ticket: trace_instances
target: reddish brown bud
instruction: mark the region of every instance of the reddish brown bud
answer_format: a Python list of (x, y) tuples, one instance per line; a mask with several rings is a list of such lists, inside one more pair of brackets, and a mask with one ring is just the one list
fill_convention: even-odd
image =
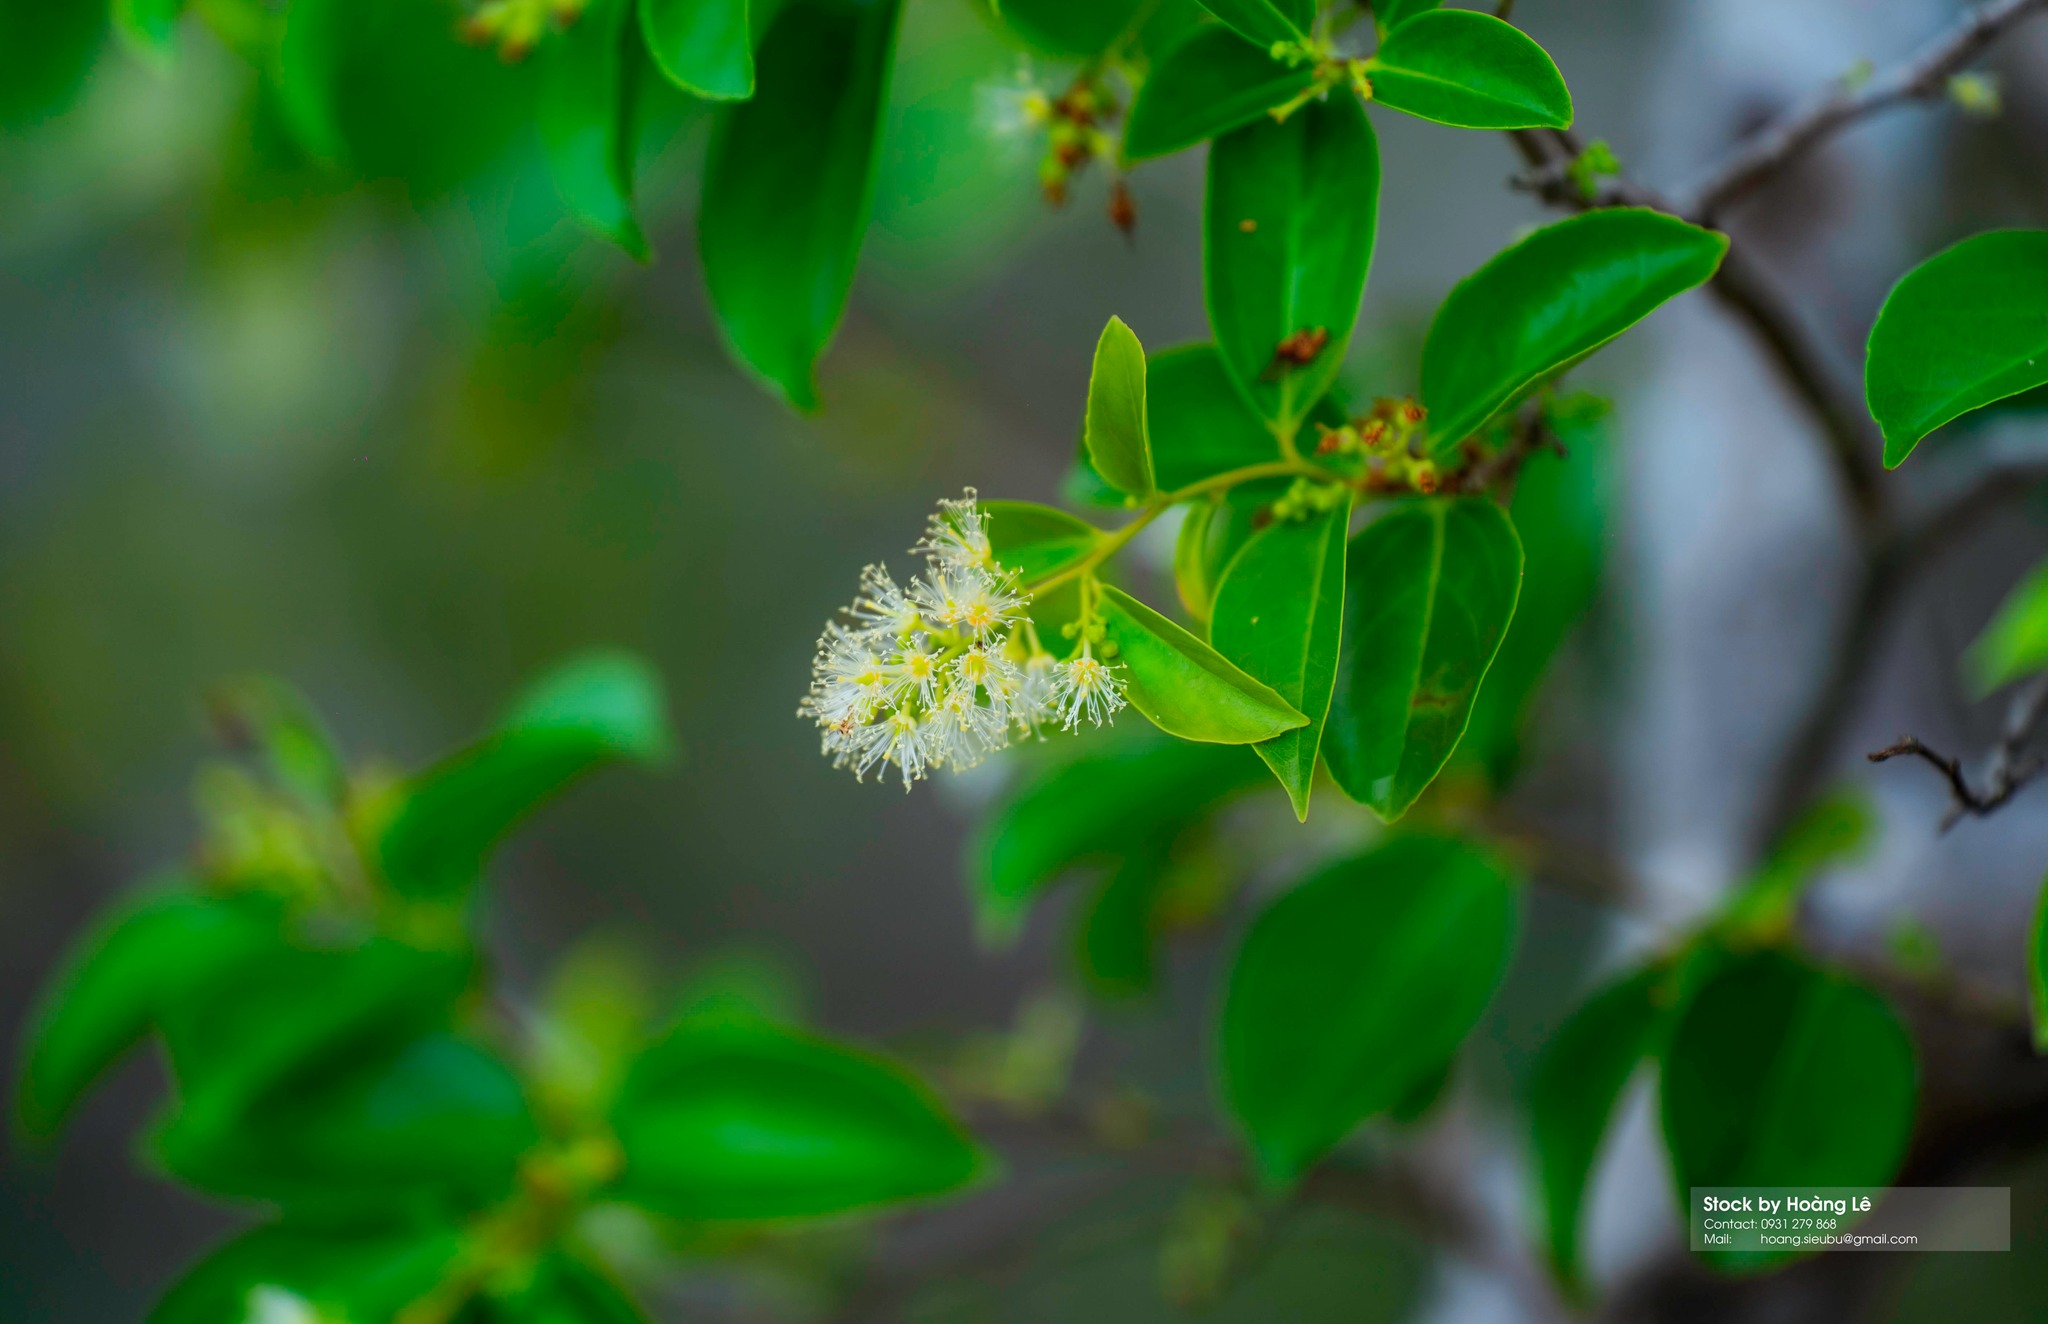
[(1133, 237), (1137, 218), (1137, 213), (1134, 201), (1124, 180), (1119, 178), (1112, 185), (1109, 202), (1108, 215), (1114, 225), (1128, 238)]

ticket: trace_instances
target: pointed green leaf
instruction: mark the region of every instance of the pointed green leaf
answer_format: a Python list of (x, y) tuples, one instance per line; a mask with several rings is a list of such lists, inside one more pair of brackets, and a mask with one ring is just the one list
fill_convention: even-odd
[(1230, 470), (1280, 459), (1278, 441), (1236, 387), (1221, 354), (1212, 343), (1197, 343), (1160, 351), (1148, 360), (1147, 401), (1150, 441), (1157, 484), (1170, 492)]
[(103, 919), (75, 947), (32, 1018), (19, 1084), (18, 1114), (23, 1131), (35, 1139), (51, 1136), (61, 1127), (79, 1100), (108, 1067), (134, 1047), (165, 1013), (274, 940), (277, 920), (259, 908), (177, 891), (147, 894)]
[(1436, 314), (1424, 347), (1421, 370), (1422, 403), (1429, 409), (1433, 444), (1440, 451), (1454, 447), (1500, 409), (1622, 333), (1666, 301), (1712, 278), (1728, 245), (1727, 237), (1647, 209), (1614, 208), (1596, 211), (1547, 226), (1504, 251), (1455, 288)]
[(1279, 43), (1305, 44), (1314, 16), (1315, 0), (1201, 0), (1202, 7), (1247, 40), (1264, 49)]
[(1572, 99), (1560, 72), (1543, 48), (1515, 27), (1491, 15), (1470, 10), (1434, 9), (1404, 18), (1387, 35), (1366, 65), (1375, 100), (1391, 108), (1442, 124), (1475, 129), (1567, 128), (1573, 119)]
[(1522, 574), (1522, 553), (1513, 527), (1498, 507), (1482, 499), (1420, 501), (1399, 507), (1371, 524), (1353, 540), (1348, 556), (1343, 638), (1323, 754), (1338, 786), (1390, 822), (1406, 812), (1448, 759), (1464, 731), (1475, 696), (1514, 613)]
[(1210, 618), (1214, 596), (1214, 586), (1208, 562), (1208, 544), (1211, 527), (1222, 504), (1220, 500), (1197, 500), (1189, 504), (1176, 535), (1172, 566), (1177, 596), (1189, 617), (1206, 629)]
[(1115, 587), (1103, 584), (1098, 591), (1101, 617), (1108, 642), (1115, 645), (1115, 662), (1122, 666), (1130, 704), (1167, 733), (1188, 740), (1228, 744), (1254, 743), (1307, 724), (1308, 719), (1269, 687), (1250, 676), (1187, 631)]
[(621, 761), (658, 765), (671, 751), (660, 681), (643, 660), (626, 654), (596, 653), (563, 665), (535, 685), (491, 735), (415, 777), (379, 845), (385, 875), (403, 892), (455, 896), (476, 882), (489, 851), (506, 832), (540, 804), (592, 770)]
[(1120, 318), (1112, 316), (1098, 339), (1091, 373), (1086, 406), (1084, 439), (1091, 462), (1105, 480), (1127, 495), (1142, 499), (1154, 491), (1154, 474), (1147, 427), (1145, 354), (1137, 337)]
[(1304, 821), (1335, 677), (1344, 604), (1346, 548), (1351, 507), (1348, 496), (1329, 510), (1300, 522), (1277, 522), (1252, 539), (1234, 558), (1216, 592), (1209, 637), (1219, 653), (1267, 684), (1310, 719), (1307, 724), (1252, 747), (1285, 787), (1298, 818)]
[(1261, 416), (1285, 432), (1294, 429), (1329, 388), (1341, 364), (1359, 311), (1373, 250), (1380, 182), (1379, 152), (1370, 124), (1354, 97), (1340, 94), (1301, 108), (1282, 123), (1259, 121), (1216, 140), (1210, 152), (1205, 210), (1205, 293), (1216, 342), (1235, 380)]
[(1101, 531), (1081, 519), (1052, 507), (1021, 501), (993, 500), (977, 502), (985, 518), (992, 553), (1003, 568), (1016, 571), (1026, 583), (1058, 571), (1089, 553), (1103, 540)]
[(1977, 235), (1953, 246), (1908, 272), (1889, 293), (1870, 334), (1865, 371), (1866, 401), (1884, 436), (1884, 463), (1888, 469), (1901, 464), (1924, 436), (1960, 415), (2048, 383), (2048, 230), (2003, 230)]
[(1878, 816), (1868, 802), (1857, 792), (1846, 790), (1828, 794), (1807, 807), (1783, 832), (1757, 870), (1722, 906), (1722, 923), (1735, 930), (1772, 939), (1791, 932), (1800, 896), (1825, 868), (1864, 854), (1875, 831)]
[(754, 94), (754, 71), (747, 0), (638, 0), (640, 28), (649, 54), (664, 76), (687, 93), (713, 100), (746, 99)]
[(1072, 0), (994, 0), (993, 7), (1004, 25), (1042, 54), (1080, 61), (1103, 54), (1141, 20), (1141, 9), (1151, 8), (1142, 0), (1089, 0), (1080, 4)]
[(1292, 102), (1315, 84), (1314, 66), (1273, 60), (1267, 48), (1252, 44), (1229, 28), (1205, 24), (1159, 58), (1141, 85), (1125, 130), (1125, 155), (1132, 161), (1167, 155), (1252, 122), (1273, 109)]
[(1516, 901), (1508, 878), (1493, 860), (1463, 842), (1403, 834), (1365, 855), (1335, 864), (1277, 899), (1254, 921), (1230, 969), (1219, 1035), (1222, 1084), (1229, 1108), (1246, 1133), (1263, 1177), (1272, 1185), (1291, 1182), (1369, 1116), (1389, 1110), (1439, 1070), (1478, 1021), (1505, 971), (1514, 936)]
[(1613, 980), (1589, 996), (1556, 1031), (1534, 1063), (1528, 1089), (1528, 1107), (1539, 1182), (1541, 1220), (1553, 1274), (1570, 1290), (1580, 1288), (1579, 1240), (1585, 1196), (1613, 1113), (1636, 1068), (1652, 1053), (1670, 1011), (1663, 999), (1668, 995), (1672, 972), (1662, 965), (1650, 965)]
[(690, 1022), (649, 1049), (631, 1069), (613, 1111), (612, 1122), (625, 1156), (625, 1169), (608, 1193), (616, 1198), (689, 1221), (776, 1219), (837, 1213), (939, 1195), (971, 1183), (989, 1172), (990, 1161), (928, 1090), (902, 1069), (869, 1055), (758, 1023)]
[[(1846, 977), (1818, 970), (1782, 950), (1768, 949), (1726, 959), (1689, 998), (1662, 1051), (1659, 1091), (1662, 1127), (1680, 1194), (1695, 1187), (1743, 1185), (1881, 1187), (1890, 1183), (1903, 1161), (1915, 1119), (1917, 1069), (1912, 1041), (1894, 1013), (1878, 995)], [(1725, 1267), (1754, 1268), (1797, 1252), (1724, 1258)]]
[(894, 43), (899, 0), (786, 0), (758, 48), (755, 97), (720, 110), (707, 158), (699, 220), (699, 244), (706, 285), (725, 339), (741, 362), (800, 410), (817, 407), (814, 364), (832, 338), (844, 310), (872, 200), (878, 144)]
[(1372, 0), (1370, 6), (1377, 26), (1382, 35), (1417, 15), (1433, 11), (1439, 7), (1441, 0)]
[(156, 59), (166, 58), (173, 53), (178, 22), (185, 8), (185, 0), (113, 0), (112, 16), (115, 29), (134, 49)]
[(383, 1231), (296, 1225), (290, 1222), (269, 1224), (231, 1239), (185, 1273), (149, 1315), (148, 1324), (238, 1324), (267, 1319), (391, 1320), (433, 1290), (462, 1254), (464, 1240), (454, 1227)]
[(546, 65), (535, 119), (557, 187), (572, 215), (637, 259), (647, 261), (652, 255), (633, 211), (638, 81), (641, 75), (641, 41), (633, 20), (634, 0), (593, 0), (577, 22), (542, 49)]
[(1965, 653), (1965, 666), (1979, 694), (1986, 694), (2048, 667), (2048, 559), (2035, 566), (2006, 597), (1992, 620)]

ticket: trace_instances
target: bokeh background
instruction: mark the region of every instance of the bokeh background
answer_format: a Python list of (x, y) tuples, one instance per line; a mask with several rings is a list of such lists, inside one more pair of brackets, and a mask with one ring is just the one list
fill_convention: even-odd
[[(528, 987), (580, 936), (624, 930), (667, 972), (738, 960), (774, 973), (828, 1029), (913, 1046), (999, 1029), (1070, 981), (1058, 902), (1011, 952), (978, 948), (960, 880), (963, 841), (1006, 768), (904, 794), (831, 771), (796, 712), (817, 631), (868, 560), (903, 557), (932, 501), (973, 484), (985, 494), (1051, 500), (1072, 456), (1095, 332), (1115, 312), (1155, 348), (1202, 337), (1199, 151), (1139, 169), (1132, 240), (1108, 223), (1099, 174), (1053, 212), (1035, 194), (1032, 142), (992, 131), (991, 95), (1016, 83), (1020, 60), (970, 0), (908, 0), (873, 225), (846, 324), (822, 368), (823, 413), (793, 416), (723, 356), (694, 262), (691, 204), (706, 124), (681, 104), (653, 118), (643, 179), (656, 260), (645, 269), (579, 234), (554, 210), (534, 145), (511, 140), (485, 173), (433, 187), (341, 186), (291, 154), (242, 63), (192, 26), (175, 65), (157, 69), (89, 29), (66, 108), (0, 130), (0, 1032), (11, 1061), (35, 989), (89, 914), (192, 842), (191, 772), (209, 749), (200, 696), (211, 682), (256, 670), (292, 678), (354, 752), (416, 765), (481, 728), (525, 675), (593, 643), (644, 649), (668, 680), (685, 760), (667, 776), (609, 775), (551, 811), (503, 856), (490, 930), (513, 981)], [(1577, 375), (1617, 399), (1607, 579), (1594, 619), (1543, 695), (1517, 811), (1629, 863), (1663, 919), (1694, 915), (1740, 874), (1770, 779), (1846, 604), (1846, 529), (1808, 421), (1738, 327), (1696, 294)], [(1816, 924), (1829, 943), (1880, 951), (1899, 913), (1918, 915), (1956, 966), (2016, 996), (2021, 931), (2048, 854), (2042, 793), (1937, 838), (1942, 788), (1919, 767), (1862, 768), (1856, 755), (1910, 729), (1949, 749), (1987, 749), (2000, 711), (1963, 698), (1954, 658), (2048, 538), (2041, 510), (2017, 502), (1973, 533), (1910, 595), (1837, 759), (1883, 807), (1883, 848), (1816, 896)], [(1788, 288), (1849, 373), (1884, 289), (1910, 263), (1967, 232), (2048, 219), (2048, 23), (2000, 47), (2001, 116), (1909, 111), (1856, 130), (1739, 210), (1730, 226)], [(1681, 186), (1742, 131), (1862, 59), (1894, 60), (1955, 17), (1942, 0), (1522, 0), (1515, 17), (1552, 51), (1575, 91), (1580, 126), (1650, 182)], [(178, 1270), (243, 1216), (194, 1202), (134, 1165), (130, 1140), (161, 1088), (154, 1063), (132, 1063), (52, 1156), (0, 1150), (0, 1319), (134, 1320)], [(1173, 1184), (1036, 1163), (1025, 1150), (1009, 1191), (910, 1222), (882, 1251), (941, 1279), (913, 1308), (930, 1319), (1162, 1320), (1158, 1230)], [(1505, 140), (1376, 113), (1386, 160), (1379, 249), (1347, 378), (1359, 395), (1409, 390), (1420, 329), (1451, 284), (1540, 217)], [(1420, 1141), (1430, 1179), (1470, 1184), (1506, 1226), (1519, 1215), (1513, 1080), (1588, 974), (1655, 931), (1538, 898), (1508, 993), (1473, 1045), (1450, 1121)], [(1480, 1260), (1434, 1259), (1387, 1223), (1327, 1211), (1301, 1220), (1210, 1317), (1272, 1320), (1541, 1318), (1511, 1276)], [(1082, 1067), (1203, 1111), (1201, 1035), (1223, 933), (1185, 943), (1154, 1000), (1089, 1012)], [(1883, 1319), (2037, 1320), (2048, 1290), (2040, 1180), (2018, 1192), (2012, 1256), (1898, 1265), (1872, 1308)], [(1600, 1181), (1590, 1242), (1596, 1274), (1617, 1280), (1678, 1237), (1647, 1108), (1637, 1100)], [(1905, 505), (1934, 499), (1985, 461), (2048, 448), (2048, 422), (2012, 414), (1953, 438), (1889, 480)], [(679, 1282), (666, 1292), (676, 1319), (806, 1318), (819, 1302), (771, 1284)], [(1326, 823), (1295, 841), (1255, 822), (1254, 887), (1359, 826), (1328, 798)], [(459, 87), (418, 113), (464, 115)], [(1015, 1223), (993, 1256), (973, 1237)]]

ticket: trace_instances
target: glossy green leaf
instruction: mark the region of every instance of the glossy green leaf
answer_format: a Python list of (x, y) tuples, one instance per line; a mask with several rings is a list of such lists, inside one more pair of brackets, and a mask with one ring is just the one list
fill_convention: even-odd
[(1401, 506), (1371, 524), (1353, 540), (1348, 555), (1343, 640), (1322, 754), (1340, 788), (1390, 822), (1404, 814), (1447, 761), (1465, 730), (1475, 696), (1514, 613), (1522, 575), (1522, 552), (1512, 525), (1500, 508), (1483, 499), (1424, 500)]
[(984, 515), (992, 553), (1003, 568), (1016, 571), (1026, 583), (1062, 569), (1089, 553), (1100, 543), (1103, 534), (1092, 525), (1060, 509), (1028, 502), (996, 500), (977, 502)]
[(609, 1194), (650, 1209), (688, 1220), (772, 1219), (829, 1214), (944, 1194), (986, 1175), (990, 1161), (923, 1086), (901, 1069), (865, 1054), (763, 1025), (686, 1024), (647, 1051), (631, 1069), (614, 1109), (613, 1120), (626, 1165)]
[[(1380, 183), (1379, 153), (1373, 131), (1355, 97), (1334, 96), (1301, 108), (1281, 124), (1268, 119), (1231, 132), (1213, 143), (1208, 161), (1204, 251), (1205, 292), (1215, 340), (1234, 379), (1261, 416), (1285, 431), (1295, 428), (1332, 384), (1344, 357), (1358, 313), (1373, 250)], [(1282, 354), (1282, 343), (1301, 336), (1325, 338), (1304, 364)]]
[(1027, 783), (981, 823), (969, 845), (966, 870), (983, 938), (1000, 942), (1013, 937), (1033, 901), (1069, 870), (1094, 861), (1113, 861), (1151, 841), (1168, 838), (1230, 794), (1256, 783), (1263, 775), (1258, 763), (1234, 747), (1130, 738), (1120, 733)]
[(258, 908), (176, 891), (148, 895), (106, 917), (78, 942), (32, 1017), (19, 1084), (18, 1115), (25, 1134), (40, 1138), (53, 1135), (104, 1070), (135, 1046), (169, 1008), (181, 1003), (275, 939), (276, 919)]
[(462, 1239), (453, 1226), (380, 1232), (274, 1223), (234, 1237), (194, 1266), (168, 1292), (148, 1317), (148, 1324), (247, 1324), (274, 1319), (387, 1321), (432, 1290), (461, 1254)]
[(572, 215), (643, 262), (652, 255), (634, 213), (636, 106), (643, 59), (641, 41), (634, 19), (634, 0), (594, 0), (576, 22), (542, 49), (546, 65), (535, 119), (557, 188)]
[(712, 100), (746, 99), (754, 94), (754, 71), (747, 0), (638, 0), (639, 22), (647, 50), (660, 72), (683, 91)]
[(1370, 6), (1377, 26), (1382, 35), (1417, 15), (1433, 11), (1439, 7), (1441, 0), (1372, 0)]
[(1314, 66), (1274, 60), (1267, 48), (1252, 44), (1229, 28), (1205, 24), (1160, 57), (1147, 75), (1132, 106), (1125, 133), (1125, 156), (1133, 161), (1167, 155), (1242, 126), (1294, 100), (1315, 85)]
[(490, 850), (508, 830), (546, 800), (594, 769), (624, 761), (652, 765), (664, 761), (672, 751), (660, 681), (643, 660), (621, 653), (593, 653), (560, 666), (537, 683), (490, 736), (420, 774), (409, 784), (403, 803), (380, 840), (381, 861), (386, 874), (400, 891), (451, 897), (475, 884)]
[[(1915, 1118), (1917, 1071), (1913, 1046), (1898, 1018), (1878, 995), (1843, 976), (1819, 970), (1784, 952), (1768, 949), (1728, 959), (1690, 996), (1663, 1050), (1659, 1091), (1662, 1125), (1680, 1195), (1694, 1187), (1743, 1185), (1879, 1187), (1890, 1184), (1904, 1158)], [(1729, 1267), (1752, 1267), (1766, 1257), (1730, 1258)]]
[(1308, 719), (1273, 690), (1241, 670), (1195, 636), (1117, 588), (1105, 584), (1099, 588), (1100, 613), (1108, 642), (1114, 645), (1131, 705), (1164, 731), (1181, 739), (1227, 744), (1254, 743), (1307, 724)]
[(1728, 245), (1727, 237), (1647, 209), (1614, 208), (1595, 211), (1547, 226), (1499, 254), (1455, 288), (1436, 314), (1422, 353), (1421, 394), (1437, 449), (1453, 448), (1499, 410), (1622, 333), (1666, 301), (1712, 278)]
[(1540, 1190), (1540, 1212), (1552, 1271), (1569, 1289), (1581, 1286), (1578, 1248), (1585, 1196), (1614, 1110), (1636, 1069), (1655, 1049), (1669, 1012), (1666, 1002), (1672, 973), (1662, 965), (1650, 965), (1608, 983), (1588, 997), (1555, 1032), (1535, 1062), (1528, 1085), (1528, 1108)]
[(184, 11), (186, 0), (113, 0), (111, 11), (115, 30), (134, 48), (150, 56), (160, 58), (169, 56), (174, 49), (178, 23)]
[(2048, 884), (2044, 886), (2036, 905), (2027, 941), (2026, 963), (2034, 1046), (2037, 1052), (2048, 1052)]
[(756, 51), (756, 95), (720, 111), (706, 161), (698, 240), (706, 285), (724, 337), (742, 363), (801, 410), (817, 407), (813, 365), (833, 336), (843, 314), (869, 212), (899, 5), (896, 0), (786, 0)]
[(1145, 353), (1137, 337), (1120, 318), (1112, 316), (1100, 335), (1093, 360), (1086, 405), (1084, 440), (1093, 467), (1109, 484), (1125, 494), (1142, 499), (1154, 491), (1153, 463), (1147, 428)]
[(1229, 470), (1280, 459), (1277, 439), (1237, 389), (1221, 354), (1212, 343), (1195, 343), (1157, 352), (1148, 361), (1147, 398), (1149, 433), (1156, 479), (1162, 488), (1171, 492)]
[(2003, 230), (1977, 235), (1948, 248), (1906, 274), (1890, 292), (1870, 333), (1865, 370), (1866, 398), (1884, 436), (1885, 467), (1900, 465), (1924, 436), (1963, 414), (2048, 383), (2048, 230)]
[(1324, 724), (1335, 679), (1345, 592), (1346, 544), (1351, 507), (1348, 497), (1330, 510), (1305, 520), (1275, 523), (1246, 544), (1229, 566), (1215, 595), (1209, 638), (1219, 653), (1265, 683), (1308, 718), (1308, 724), (1253, 746), (1286, 790), (1298, 818), (1305, 822)]
[(1212, 610), (1215, 587), (1208, 556), (1208, 545), (1211, 528), (1222, 505), (1220, 500), (1203, 499), (1189, 504), (1176, 534), (1172, 565), (1176, 592), (1184, 610), (1191, 619), (1206, 629)]
[(1376, 101), (1391, 108), (1445, 125), (1476, 129), (1567, 128), (1573, 119), (1572, 99), (1560, 72), (1542, 47), (1515, 27), (1491, 15), (1470, 10), (1434, 9), (1403, 18), (1387, 35), (1366, 67)]
[(1105, 0), (1075, 4), (1075, 0), (994, 0), (993, 7), (1004, 25), (1037, 50), (1048, 55), (1070, 59), (1086, 59), (1105, 52), (1144, 18), (1145, 0)]
[(186, 1105), (154, 1137), (155, 1152), (167, 1171), (209, 1193), (273, 1201), (286, 1207), (335, 1216), (412, 1209), (453, 1214), (499, 1199), (511, 1189), (518, 1157), (539, 1138), (518, 1079), (489, 1052), (450, 1034), (434, 1032), (379, 1053), (365, 1053), (360, 1045), (336, 1044), (250, 1105), (231, 1112)]
[(1983, 695), (2048, 668), (2048, 560), (2036, 565), (2009, 593), (1993, 618), (1969, 648), (1964, 664), (1977, 691)]
[(1201, 0), (1202, 7), (1240, 35), (1264, 50), (1278, 43), (1305, 43), (1314, 18), (1315, 0)]
[(1504, 973), (1513, 941), (1516, 903), (1510, 880), (1493, 860), (1463, 842), (1427, 836), (1399, 836), (1367, 854), (1335, 864), (1277, 899), (1253, 923), (1229, 973), (1219, 1037), (1223, 1088), (1230, 1110), (1247, 1134), (1261, 1175), (1272, 1184), (1290, 1183), (1367, 1117), (1390, 1109), (1441, 1067), (1476, 1024)]

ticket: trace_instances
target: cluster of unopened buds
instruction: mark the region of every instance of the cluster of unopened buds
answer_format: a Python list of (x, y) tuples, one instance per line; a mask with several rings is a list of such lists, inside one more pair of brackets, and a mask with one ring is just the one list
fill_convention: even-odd
[(936, 769), (970, 769), (1017, 736), (1037, 735), (1048, 724), (1072, 730), (1085, 721), (1102, 726), (1126, 703), (1121, 667), (1098, 658), (1086, 629), (1074, 655), (1061, 662), (1042, 647), (1026, 612), (1031, 596), (995, 556), (986, 530), (990, 518), (970, 488), (962, 499), (942, 501), (923, 539), (910, 550), (926, 557), (925, 571), (902, 586), (879, 564), (863, 569), (858, 597), (820, 637), (811, 686), (798, 711), (819, 725), (824, 753), (859, 777), (894, 766), (907, 787)]
[(464, 39), (474, 44), (495, 46), (501, 58), (511, 62), (523, 59), (549, 31), (564, 30), (580, 18), (589, 0), (485, 0), (463, 19), (460, 30)]
[(1413, 400), (1382, 399), (1376, 400), (1371, 412), (1336, 429), (1320, 425), (1315, 454), (1322, 457), (1347, 456), (1363, 458), (1366, 488), (1372, 491), (1415, 491), (1426, 495), (1438, 491), (1443, 477), (1434, 461), (1416, 452), (1426, 411)]

